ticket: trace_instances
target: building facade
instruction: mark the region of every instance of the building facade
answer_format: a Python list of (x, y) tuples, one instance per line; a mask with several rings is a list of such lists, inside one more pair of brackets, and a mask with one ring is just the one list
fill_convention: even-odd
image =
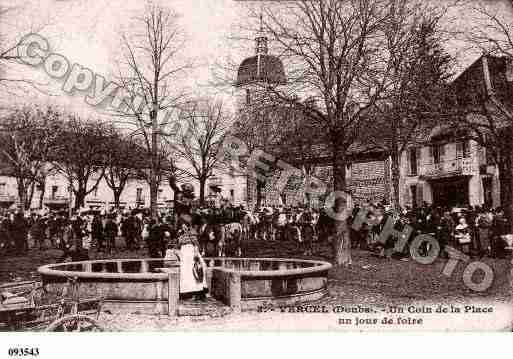
[[(57, 173), (47, 177), (44, 190), (38, 186), (35, 187), (30, 206), (31, 209), (39, 209), (43, 208), (53, 210), (61, 210), (69, 208), (69, 203), (73, 208), (75, 199), (73, 195), (69, 190), (69, 185), (67, 179), (63, 176)], [(150, 195), (149, 186), (146, 181), (133, 179), (128, 181), (120, 197), (120, 208), (129, 209), (149, 207), (150, 203)], [(85, 209), (108, 209), (113, 208), (115, 204), (113, 192), (107, 184), (104, 179), (101, 179), (96, 189), (87, 195), (85, 199)], [(0, 206), (6, 208), (18, 206), (19, 202), (16, 179), (10, 176), (2, 175), (0, 178)], [(167, 183), (163, 183), (159, 188), (158, 193), (158, 206), (163, 208), (172, 206), (173, 192), (171, 188)], [(90, 181), (90, 186), (94, 185), (96, 179), (92, 178)]]
[(424, 145), (410, 148), (402, 154), (400, 172), (400, 205), (414, 207), (427, 203), (437, 206), (448, 207), (481, 206), (497, 207), (500, 202), (500, 192), (498, 176), (498, 170), (484, 148), (474, 141), (467, 138), (457, 139), (446, 138), (433, 140)]

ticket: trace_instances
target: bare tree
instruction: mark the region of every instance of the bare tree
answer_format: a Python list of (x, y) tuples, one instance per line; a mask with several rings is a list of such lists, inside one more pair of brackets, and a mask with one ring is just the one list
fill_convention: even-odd
[(59, 135), (58, 121), (61, 115), (53, 108), (26, 107), (15, 109), (11, 114), (1, 120), (1, 136), (0, 153), (2, 160), (6, 163), (11, 175), (16, 178), (18, 190), (18, 196), (22, 212), (30, 206), (36, 185), (43, 183), (48, 171), (48, 162), (55, 152)]
[(104, 178), (107, 185), (113, 192), (115, 207), (120, 208), (120, 197), (130, 179), (137, 177), (141, 170), (146, 164), (147, 157), (144, 149), (131, 138), (123, 135), (118, 129), (113, 127), (108, 130), (109, 132), (105, 142), (104, 152), (105, 168)]
[[(346, 191), (346, 166), (348, 162), (347, 151), (363, 130), (367, 112), (381, 97), (386, 86), (391, 64), (390, 59), (383, 51), (385, 38), (383, 34), (392, 15), (395, 1), (385, 0), (327, 0), (311, 1), (304, 0), (280, 4), (264, 10), (262, 20), (262, 30), (272, 40), (286, 62), (288, 86), (278, 86), (264, 81), (263, 91), (271, 98), (286, 103), (293, 103), (302, 108), (310, 119), (319, 123), (326, 133), (333, 172), (334, 191)], [(336, 263), (340, 265), (350, 263), (350, 240), (343, 222), (339, 220), (334, 238)], [(297, 99), (299, 94), (307, 94), (317, 100), (318, 106), (311, 106)], [(342, 213), (346, 205), (343, 200), (335, 202), (335, 213)]]
[(200, 192), (200, 201), (203, 205), (205, 201), (205, 188), (207, 180), (215, 175), (214, 170), (221, 170), (223, 165), (218, 154), (227, 130), (230, 124), (230, 118), (222, 102), (206, 99), (208, 100), (199, 100), (190, 102), (185, 108), (181, 116), (186, 124), (187, 131), (183, 132), (177, 139), (177, 145), (174, 147), (178, 157), (182, 159), (187, 165), (181, 167), (181, 171), (190, 177), (198, 181)]
[(124, 61), (119, 64), (118, 69), (120, 83), (127, 94), (117, 111), (121, 122), (127, 123), (135, 129), (132, 134), (140, 138), (150, 156), (150, 161), (148, 177), (150, 186), (150, 200), (151, 213), (154, 218), (157, 213), (158, 182), (160, 156), (159, 146), (162, 135), (169, 135), (169, 129), (175, 120), (174, 111), (184, 98), (184, 92), (179, 88), (177, 80), (182, 73), (192, 65), (180, 56), (184, 48), (185, 40), (177, 22), (178, 16), (174, 11), (148, 2), (143, 16), (135, 18), (134, 29), (133, 33), (123, 35), (122, 42)]
[(75, 197), (75, 201), (74, 208), (77, 209), (84, 206), (85, 202), (85, 197), (96, 189), (104, 175), (105, 169), (105, 146), (108, 132), (105, 125), (100, 122), (89, 119), (83, 119), (73, 114), (66, 114), (61, 124), (62, 128), (60, 132), (59, 145), (55, 155), (52, 157), (52, 163), (55, 169), (66, 178), (70, 189), (73, 193)]
[[(470, 6), (474, 26), (463, 35), (469, 46), (484, 54), (481, 60), (484, 77), (460, 79), (452, 86), (456, 125), (465, 129), (469, 135), (487, 150), (491, 154), (499, 170), (500, 194), (500, 201), (511, 226), (513, 222), (513, 158), (511, 147), (513, 140), (513, 104), (511, 100), (510, 80), (508, 80), (506, 72), (513, 62), (513, 29), (510, 18), (513, 11), (513, 1), (508, 1), (503, 8), (494, 8), (483, 3)], [(501, 72), (501, 68), (506, 70)]]
[(389, 24), (389, 31), (385, 31), (387, 50), (392, 59), (391, 72), (385, 98), (376, 104), (370, 128), (372, 136), (369, 140), (380, 146), (390, 154), (391, 160), (391, 175), (393, 191), (391, 201), (396, 209), (399, 205), (399, 187), (401, 154), (409, 147), (413, 145), (437, 124), (447, 120), (448, 113), (444, 113), (445, 96), (453, 60), (442, 48), (442, 40), (438, 24), (444, 13), (443, 9), (437, 13), (425, 8), (410, 10), (404, 5), (401, 13), (395, 13)]

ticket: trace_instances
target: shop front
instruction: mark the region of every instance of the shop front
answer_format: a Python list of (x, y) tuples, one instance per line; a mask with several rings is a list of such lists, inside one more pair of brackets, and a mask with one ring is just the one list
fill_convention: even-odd
[(452, 177), (432, 179), (428, 182), (431, 184), (433, 205), (439, 207), (465, 207), (470, 204), (469, 187), (469, 182), (470, 176), (452, 176)]

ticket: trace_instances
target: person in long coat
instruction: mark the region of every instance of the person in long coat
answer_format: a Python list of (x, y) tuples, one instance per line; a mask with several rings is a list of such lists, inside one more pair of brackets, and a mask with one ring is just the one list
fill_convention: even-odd
[(27, 252), (28, 246), (27, 240), (28, 228), (28, 223), (21, 212), (15, 214), (11, 228), (12, 228), (11, 232), (15, 245), (16, 250), (16, 254), (23, 254)]
[(509, 230), (509, 224), (507, 218), (505, 217), (503, 209), (499, 207), (496, 209), (496, 213), (495, 217), (493, 221), (492, 229), (491, 248), (491, 255), (494, 257), (502, 257), (504, 254), (505, 242), (503, 241), (501, 236), (508, 234)]
[(109, 254), (111, 253), (113, 248), (115, 248), (115, 240), (118, 233), (118, 227), (114, 219), (114, 215), (109, 215), (105, 225), (104, 233), (107, 247), (107, 251)]
[(126, 248), (127, 250), (131, 250), (135, 249), (135, 244), (137, 233), (137, 224), (135, 216), (131, 212), (130, 214), (122, 223), (122, 232), (124, 233), (125, 239)]
[(163, 235), (160, 224), (155, 220), (151, 219), (148, 225), (149, 229), (149, 235), (147, 239), (147, 243), (149, 255), (152, 258), (158, 258), (162, 257), (163, 239), (162, 235)]
[(99, 251), (103, 251), (104, 247), (104, 232), (103, 223), (100, 216), (97, 214), (95, 214), (92, 221), (91, 228), (91, 233), (93, 241), (95, 241), (98, 249)]

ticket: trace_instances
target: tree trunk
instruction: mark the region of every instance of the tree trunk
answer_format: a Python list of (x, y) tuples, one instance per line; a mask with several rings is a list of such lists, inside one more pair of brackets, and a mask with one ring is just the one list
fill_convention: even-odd
[(392, 204), (393, 208), (397, 211), (400, 207), (400, 156), (399, 151), (393, 149), (391, 156), (391, 169), (392, 195)]
[(24, 178), (19, 177), (18, 179), (17, 177), (17, 186), (19, 202), (21, 212), (24, 213), (26, 208), (26, 190), (27, 192), (26, 186), (26, 182)]
[(199, 179), (199, 183), (200, 189), (199, 187), (200, 192), (200, 196), (199, 201), (200, 199), (200, 204), (203, 205), (205, 204), (205, 191), (206, 179), (202, 178)]
[(74, 209), (77, 210), (84, 206), (85, 202), (85, 196), (86, 196), (84, 191), (80, 191), (76, 193), (75, 194), (75, 204)]
[[(339, 266), (349, 265), (352, 263), (351, 254), (351, 241), (346, 220), (341, 216), (335, 219), (335, 234), (332, 242), (334, 254), (335, 264)], [(333, 179), (334, 191), (339, 191), (346, 192), (346, 149), (341, 146), (340, 142), (344, 137), (337, 135), (332, 138), (333, 155), (332, 153)], [(336, 214), (341, 214), (346, 208), (346, 201), (337, 201), (334, 205), (334, 210)]]
[(150, 171), (150, 209), (151, 217), (156, 220), (157, 218), (157, 200), (158, 192), (156, 176), (154, 164), (152, 164)]
[(33, 180), (31, 180), (30, 185), (30, 191), (27, 195), (26, 199), (25, 208), (26, 208), (30, 209), (31, 207), (32, 202), (35, 190), (36, 182)]
[(121, 190), (118, 189), (116, 190), (113, 189), (113, 193), (114, 199), (115, 208), (118, 209), (120, 208), (120, 202)]
[(40, 184), (41, 189), (39, 199), (39, 209), (43, 209), (44, 201), (45, 189), (46, 181), (47, 180), (43, 179)]
[(77, 191), (73, 194), (75, 194), (75, 202), (74, 209), (77, 210), (82, 207), (83, 207), (85, 203), (86, 191), (85, 185), (79, 182)]
[[(150, 117), (152, 125), (151, 140), (151, 155), (150, 178), (150, 209), (151, 217), (155, 220), (157, 220), (157, 207), (158, 185), (157, 181), (158, 159), (158, 124), (157, 120), (158, 110), (158, 104), (154, 101), (152, 110), (150, 113)], [(155, 94), (154, 95), (157, 99), (157, 88), (156, 83), (154, 87)]]

